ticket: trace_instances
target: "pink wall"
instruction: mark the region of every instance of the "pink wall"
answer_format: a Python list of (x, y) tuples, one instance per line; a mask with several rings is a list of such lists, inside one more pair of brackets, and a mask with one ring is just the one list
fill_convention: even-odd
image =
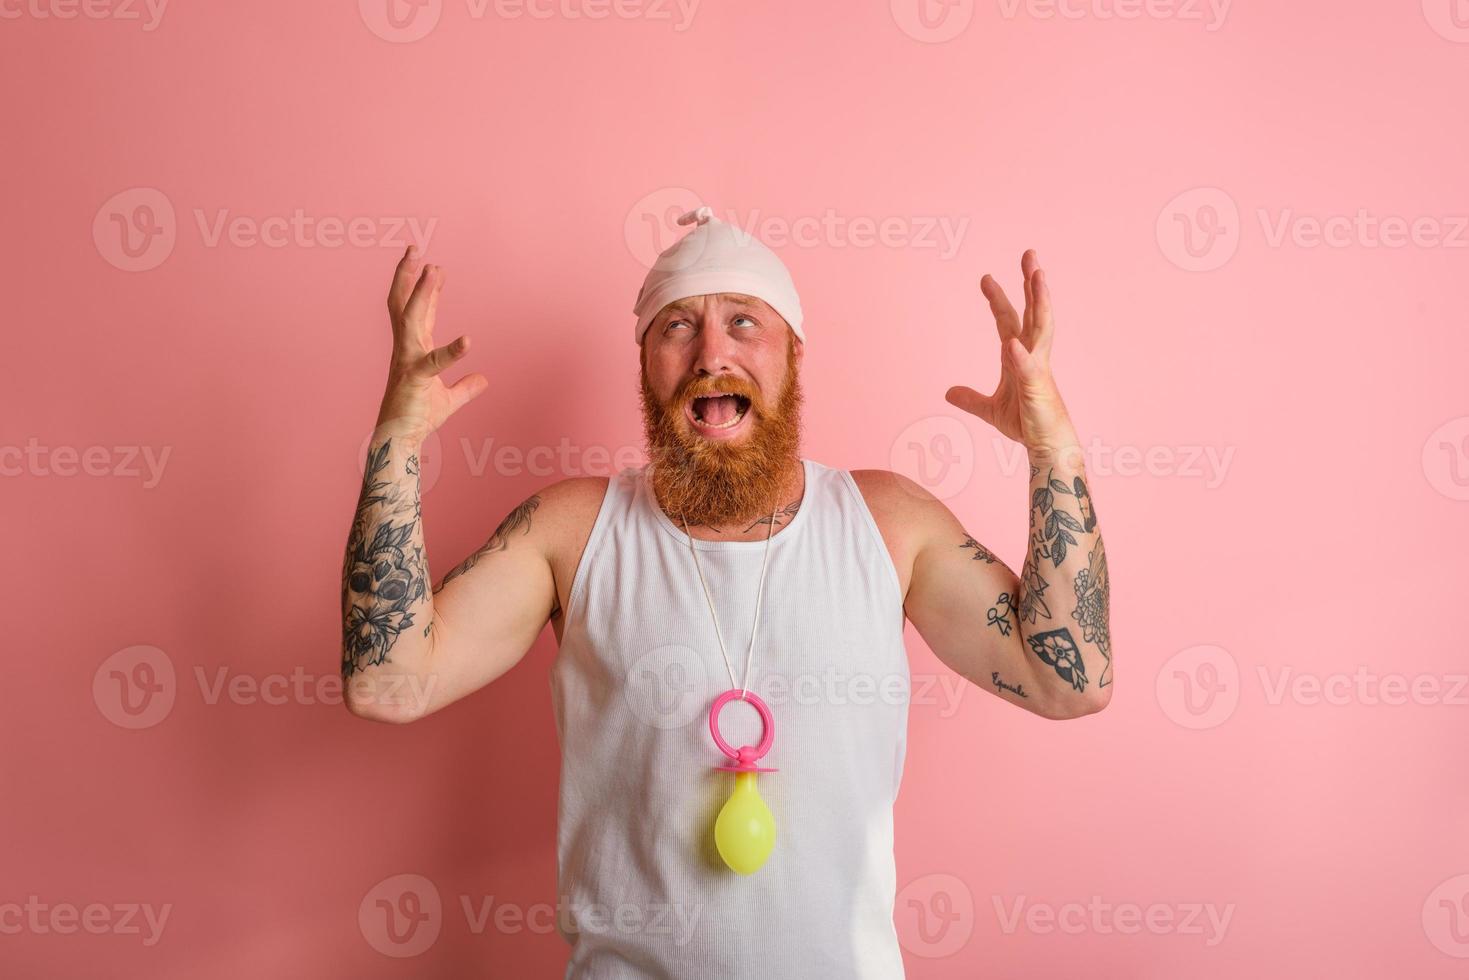
[[(695, 196), (776, 244), (801, 284), (809, 327), (807, 454), (833, 466), (894, 466), (933, 485), (977, 537), (1017, 564), (1026, 524), (1024, 460), (942, 399), (950, 384), (991, 385), (998, 346), (976, 285), (987, 270), (1015, 293), (1020, 251), (1036, 246), (1057, 300), (1056, 373), (1084, 439), (1112, 566), (1118, 685), (1108, 712), (1051, 724), (963, 688), (910, 633), (915, 686), (909, 764), (898, 809), (899, 927), (912, 977), (1462, 977), (1469, 951), (1464, 599), (1469, 450), (1465, 156), (1469, 15), (1462, 0), (1377, 4), (1093, 0), (834, 4), (565, 0), (330, 3), (138, 4), (19, 0), (2, 5), (6, 327), (0, 446), (5, 471), (7, 691), (0, 756), (0, 974), (156, 978), (557, 976), (565, 950), (535, 906), (554, 901), (555, 752), (546, 672), (555, 652), (549, 629), (517, 670), (469, 700), (407, 729), (355, 721), (333, 702), (340, 556), (389, 347), (382, 293), (411, 221), (449, 273), (440, 324), (476, 338), (467, 366), (490, 376), (493, 388), (444, 431), (425, 515), (434, 567), (458, 561), (519, 498), (562, 475), (602, 473), (640, 446), (630, 309), (654, 227)], [(388, 940), (376, 899), (401, 900), (406, 885), (434, 915), (405, 947)]]

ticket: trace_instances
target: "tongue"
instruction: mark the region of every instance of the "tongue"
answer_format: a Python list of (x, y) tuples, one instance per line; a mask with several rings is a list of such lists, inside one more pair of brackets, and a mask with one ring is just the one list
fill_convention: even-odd
[(702, 418), (706, 422), (713, 425), (719, 425), (730, 421), (737, 415), (737, 401), (733, 394), (701, 399), (700, 405)]

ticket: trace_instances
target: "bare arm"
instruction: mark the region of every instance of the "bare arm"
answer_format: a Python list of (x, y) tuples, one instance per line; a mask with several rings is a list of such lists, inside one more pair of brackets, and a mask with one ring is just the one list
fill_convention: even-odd
[[(435, 350), (431, 338), (443, 273), (436, 265), (420, 268), (412, 247), (398, 264), (388, 302), (394, 335), (393, 359), (375, 433), (369, 445), (363, 483), (344, 558), (342, 589), (343, 636), (341, 665), (346, 705), (355, 715), (395, 722), (412, 721), (492, 681), (514, 665), (532, 645), (555, 606), (555, 588), (549, 560), (552, 536), (535, 532), (541, 495), (531, 496), (508, 515), (484, 546), (447, 576), (435, 595), (423, 541), (418, 456), (423, 440), (488, 385), (483, 375), (470, 374), (448, 387), (438, 375), (468, 351), (467, 336)], [(548, 487), (547, 496), (562, 499), (566, 491)]]
[(981, 280), (1001, 342), (1001, 380), (991, 396), (960, 385), (948, 390), (947, 399), (1026, 447), (1030, 459), (1029, 530), (1026, 558), (1019, 577), (963, 529), (944, 505), (933, 499), (918, 508), (919, 542), (906, 604), (911, 619), (938, 656), (957, 671), (1005, 699), (1049, 718), (1072, 718), (1104, 709), (1112, 693), (1112, 651), (1109, 626), (1109, 580), (1100, 529), (1085, 479), (1079, 442), (1050, 369), (1050, 356), (1055, 327), (1049, 288), (1033, 250), (1026, 250), (1021, 261), (1025, 299), (1024, 314), (1019, 316), (992, 276)]
[(1108, 627), (1108, 581), (1101, 532), (1080, 464), (1032, 455), (1027, 552), (1020, 576), (966, 531), (944, 504), (930, 497), (928, 502), (910, 505), (917, 512), (910, 525), (923, 529), (904, 610), (939, 659), (956, 672), (1003, 699), (1045, 718), (1070, 719), (1105, 708), (1111, 693), (1111, 648)]

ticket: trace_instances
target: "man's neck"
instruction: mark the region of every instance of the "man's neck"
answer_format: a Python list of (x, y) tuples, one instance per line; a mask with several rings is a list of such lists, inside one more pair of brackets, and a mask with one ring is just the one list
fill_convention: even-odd
[[(698, 540), (735, 541), (758, 541), (778, 534), (796, 516), (805, 494), (805, 465), (798, 459), (793, 461), (789, 475), (777, 497), (778, 501), (765, 508), (758, 514), (723, 522), (716, 526), (710, 524), (690, 522), (687, 526), (689, 535)], [(675, 514), (671, 519), (676, 526), (684, 526)]]

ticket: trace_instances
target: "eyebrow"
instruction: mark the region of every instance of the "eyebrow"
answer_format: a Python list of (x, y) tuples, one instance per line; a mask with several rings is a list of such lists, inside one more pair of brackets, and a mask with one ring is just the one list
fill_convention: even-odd
[[(754, 297), (745, 294), (731, 293), (725, 293), (724, 296), (733, 304), (745, 308), (758, 309), (761, 301)], [(663, 314), (691, 314), (695, 312), (695, 305), (684, 300), (679, 300), (671, 303), (664, 309)]]

